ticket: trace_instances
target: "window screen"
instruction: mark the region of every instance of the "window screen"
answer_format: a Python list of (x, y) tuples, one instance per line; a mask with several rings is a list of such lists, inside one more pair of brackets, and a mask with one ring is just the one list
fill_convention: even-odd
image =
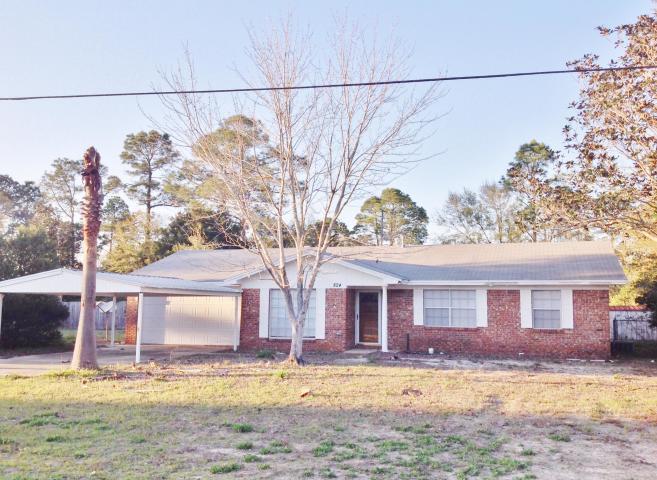
[[(281, 289), (271, 289), (269, 303), (269, 336), (273, 338), (291, 338), (291, 325), (287, 315), (287, 310)], [(311, 293), (308, 310), (305, 321), (304, 330), (304, 337), (309, 338), (315, 338), (316, 294), (314, 289)], [(293, 290), (291, 295), (295, 296), (295, 291)]]
[(476, 290), (424, 290), (424, 325), (431, 326), (476, 327)]
[(532, 300), (532, 319), (534, 328), (552, 329), (556, 329), (560, 328), (561, 312), (561, 292), (558, 290), (532, 290), (531, 294)]

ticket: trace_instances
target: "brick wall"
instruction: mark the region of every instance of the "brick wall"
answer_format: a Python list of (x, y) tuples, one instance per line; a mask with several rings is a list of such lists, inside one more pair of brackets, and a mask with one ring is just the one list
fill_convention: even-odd
[(346, 324), (345, 331), (345, 338), (344, 349), (349, 349), (355, 347), (355, 315), (356, 295), (356, 291), (353, 289), (346, 289), (346, 316), (345, 320)]
[[(325, 339), (318, 340), (304, 339), (304, 351), (343, 351), (354, 346), (354, 291), (345, 289), (326, 289), (325, 306)], [(291, 340), (259, 338), (259, 314), (260, 302), (258, 289), (243, 289), (242, 296), (242, 313), (240, 333), (240, 349), (248, 351), (267, 349), (289, 353)]]
[[(411, 351), (426, 352), (430, 346), (438, 352), (495, 357), (519, 357), (520, 352), (526, 357), (585, 358), (608, 358), (610, 354), (610, 331), (608, 311), (608, 290), (573, 290), (574, 329), (552, 330), (520, 329), (520, 290), (488, 290), (488, 328), (449, 328), (413, 326), (413, 293), (411, 289), (390, 289), (388, 293), (388, 307), (389, 349), (394, 350), (407, 350), (407, 334)], [(355, 325), (355, 289), (326, 289), (325, 336), (324, 340), (304, 340), (305, 351), (342, 351), (354, 347)], [(259, 339), (259, 289), (244, 289), (242, 295), (242, 315), (240, 333), (240, 349), (250, 351), (265, 349), (288, 352), (290, 347), (290, 340)], [(138, 298), (134, 296), (127, 299), (126, 312), (125, 344), (134, 344), (136, 340), (137, 310)]]
[[(413, 337), (422, 335), (421, 331), (413, 331), (413, 290), (408, 289), (404, 290), (391, 290), (389, 289), (387, 293), (388, 301), (388, 346), (390, 350), (406, 350), (407, 342), (407, 332)], [(415, 346), (411, 345), (412, 349)]]
[(128, 296), (127, 299), (125, 315), (125, 338), (124, 343), (133, 345), (136, 343), (137, 321), (138, 297), (134, 296)]
[(552, 330), (525, 329), (520, 327), (520, 290), (488, 290), (488, 328), (450, 328), (413, 326), (413, 301), (412, 290), (388, 290), (389, 329), (389, 346), (391, 350), (405, 350), (408, 336), (411, 351), (425, 352), (432, 346), (436, 351), (456, 354), (507, 357), (519, 357), (521, 352), (526, 357), (581, 358), (608, 358), (610, 354), (610, 339), (608, 309), (608, 290), (573, 290), (574, 329)]

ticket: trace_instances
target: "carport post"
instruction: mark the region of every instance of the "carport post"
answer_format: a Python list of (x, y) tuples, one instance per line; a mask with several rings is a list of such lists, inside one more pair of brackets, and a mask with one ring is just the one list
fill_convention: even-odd
[(1, 338), (1, 334), (2, 316), (2, 311), (4, 294), (0, 294), (0, 336)]
[(238, 348), (239, 334), (240, 323), (239, 318), (239, 296), (234, 296), (234, 301), (235, 307), (234, 311), (233, 340), (233, 350), (236, 352)]
[(117, 303), (117, 299), (116, 294), (113, 298), (112, 314), (111, 321), (111, 347), (115, 346), (115, 335), (116, 317)]
[(381, 348), (382, 352), (388, 352), (388, 308), (387, 285), (382, 286), (381, 311), (381, 331)]
[(140, 354), (142, 333), (143, 311), (143, 293), (139, 293), (138, 298), (137, 326), (136, 344), (135, 357), (135, 363), (140, 363)]

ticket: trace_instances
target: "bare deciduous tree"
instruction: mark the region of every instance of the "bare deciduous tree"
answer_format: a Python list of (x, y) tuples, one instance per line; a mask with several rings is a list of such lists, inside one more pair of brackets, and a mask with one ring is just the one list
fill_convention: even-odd
[[(222, 128), (218, 106), (211, 100), (187, 92), (195, 87), (193, 64), (188, 56), (186, 66), (165, 77), (170, 87), (181, 94), (161, 98), (168, 110), (166, 129), (191, 149), (196, 159), (208, 166), (221, 187), (225, 207), (240, 220), (247, 230), (251, 248), (260, 256), (263, 266), (283, 293), (292, 333), (289, 361), (302, 364), (303, 329), (314, 283), (322, 265), (330, 259), (325, 254), (335, 226), (346, 206), (376, 185), (380, 185), (407, 170), (412, 162), (418, 161), (418, 147), (433, 119), (430, 108), (440, 96), (434, 83), (419, 92), (410, 87), (396, 84), (304, 89), (288, 89), (300, 85), (383, 82), (408, 76), (398, 44), (370, 42), (362, 30), (343, 24), (339, 25), (327, 48), (314, 48), (310, 35), (296, 34), (288, 20), (264, 37), (251, 36), (250, 56), (256, 71), (256, 78), (244, 78), (251, 85), (272, 88), (255, 93), (252, 115), (246, 115), (241, 102), (236, 102), (239, 113), (245, 118), (259, 117), (261, 121), (232, 122), (232, 135), (216, 135)], [(261, 128), (265, 130), (270, 147), (264, 148), (259, 137)], [(315, 248), (307, 248), (311, 234)], [(284, 268), (291, 260), (296, 268)]]
[(96, 353), (95, 327), (97, 252), (97, 241), (101, 222), (102, 192), (102, 185), (100, 175), (100, 156), (93, 146), (88, 148), (83, 157), (83, 169), (82, 173), (85, 195), (82, 211), (83, 217), (83, 266), (80, 317), (74, 350), (71, 365), (72, 369), (97, 369), (98, 365)]

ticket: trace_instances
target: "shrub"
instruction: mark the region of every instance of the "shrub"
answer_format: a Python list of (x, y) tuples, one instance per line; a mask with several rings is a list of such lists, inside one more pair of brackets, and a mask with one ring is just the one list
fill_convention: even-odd
[(637, 296), (636, 301), (640, 304), (644, 304), (651, 312), (651, 326), (657, 327), (657, 281), (651, 283), (645, 288), (644, 292)]
[(265, 349), (261, 350), (259, 350), (256, 354), (256, 358), (263, 359), (274, 359), (275, 357), (275, 352), (271, 350)]
[(0, 341), (0, 347), (6, 348), (37, 347), (56, 345), (63, 342), (60, 330), (61, 323), (68, 317), (69, 309), (54, 296), (42, 295), (9, 294), (4, 297)]

